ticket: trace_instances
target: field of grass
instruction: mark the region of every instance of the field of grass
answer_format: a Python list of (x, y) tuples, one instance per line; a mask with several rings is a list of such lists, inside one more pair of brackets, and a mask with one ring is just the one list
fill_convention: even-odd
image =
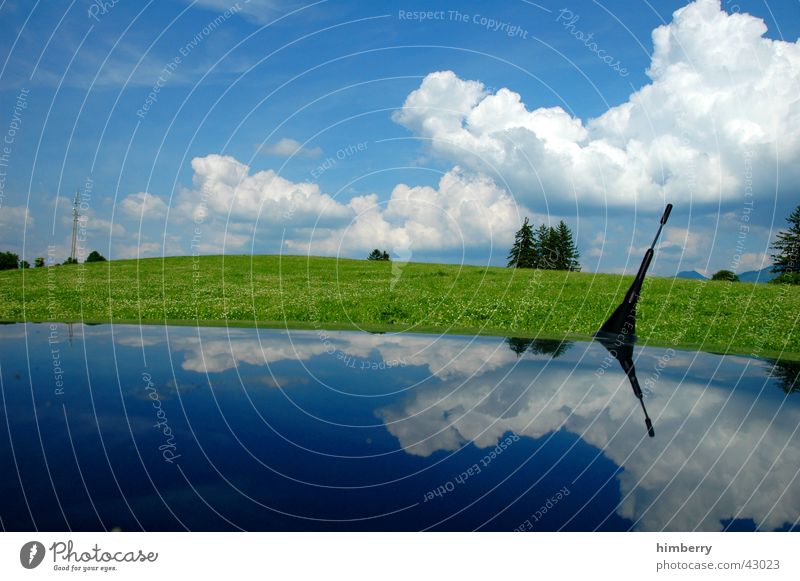
[[(512, 336), (590, 336), (618, 304), (633, 278), (616, 275), (415, 263), (404, 264), (394, 285), (392, 263), (326, 258), (288, 256), (207, 256), (146, 259), (0, 272), (0, 321), (59, 321), (230, 324), (380, 330), (478, 332)], [(638, 311), (637, 332), (640, 340), (662, 345), (688, 346), (760, 356), (800, 357), (800, 288), (783, 285), (711, 282), (651, 277), (647, 279)]]

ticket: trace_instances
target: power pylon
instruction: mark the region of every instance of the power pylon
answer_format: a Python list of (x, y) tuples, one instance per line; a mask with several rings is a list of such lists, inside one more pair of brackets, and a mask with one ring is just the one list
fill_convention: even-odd
[(80, 193), (80, 189), (76, 189), (76, 194), (74, 199), (72, 212), (73, 216), (73, 223), (70, 258), (72, 262), (76, 262), (77, 258), (76, 253), (76, 247), (77, 233), (79, 218)]

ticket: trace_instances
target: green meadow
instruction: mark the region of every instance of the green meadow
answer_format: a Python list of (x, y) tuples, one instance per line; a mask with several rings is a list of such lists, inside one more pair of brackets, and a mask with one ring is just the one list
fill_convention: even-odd
[[(526, 337), (590, 337), (621, 300), (633, 277), (617, 275), (418, 263), (394, 264), (388, 262), (312, 257), (267, 255), (182, 257), (130, 260), (0, 272), (0, 321), (64, 321), (230, 325), (385, 331), (476, 333)], [(637, 334), (641, 342), (757, 356), (800, 358), (800, 287), (785, 285), (716, 282), (650, 277), (646, 281), (638, 311)]]

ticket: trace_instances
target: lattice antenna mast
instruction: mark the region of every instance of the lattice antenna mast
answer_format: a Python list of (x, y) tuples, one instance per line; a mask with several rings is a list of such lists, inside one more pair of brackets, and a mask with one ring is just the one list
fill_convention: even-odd
[(74, 199), (72, 212), (73, 218), (73, 225), (71, 243), (71, 249), (70, 256), (71, 262), (75, 262), (77, 258), (76, 253), (77, 232), (78, 228), (79, 217), (80, 193), (80, 189), (76, 189), (76, 194)]

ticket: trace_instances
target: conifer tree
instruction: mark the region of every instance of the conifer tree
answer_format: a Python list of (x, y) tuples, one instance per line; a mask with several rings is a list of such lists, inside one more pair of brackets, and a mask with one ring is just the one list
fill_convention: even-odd
[(522, 227), (516, 234), (515, 242), (508, 257), (509, 261), (508, 266), (554, 270), (580, 270), (578, 259), (580, 255), (569, 227), (562, 221), (555, 227), (550, 227), (545, 224), (541, 225), (534, 231), (526, 218)]
[(547, 225), (543, 224), (536, 229), (534, 236), (534, 260), (535, 268), (544, 269), (552, 268), (549, 264), (551, 258), (552, 250), (551, 230)]
[(534, 233), (527, 217), (526, 217), (522, 226), (516, 233), (515, 237), (515, 241), (508, 256), (508, 267), (521, 268), (535, 268), (534, 241)]
[(557, 262), (559, 270), (570, 270), (568, 271), (580, 270), (578, 259), (580, 255), (576, 245), (574, 241), (572, 232), (562, 219), (555, 230), (555, 234), (558, 256)]
[(786, 220), (789, 224), (789, 228), (785, 231), (782, 231), (777, 234), (777, 240), (772, 244), (772, 248), (776, 250), (776, 254), (772, 255), (773, 261), (773, 271), (782, 275), (796, 273), (800, 273), (800, 204)]

